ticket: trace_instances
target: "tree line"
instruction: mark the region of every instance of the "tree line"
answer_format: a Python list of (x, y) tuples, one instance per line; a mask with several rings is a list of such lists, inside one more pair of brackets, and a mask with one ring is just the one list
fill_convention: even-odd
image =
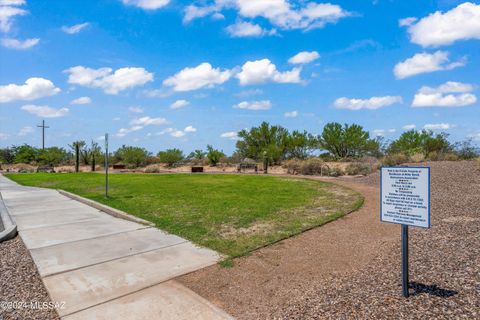
[[(411, 130), (403, 132), (398, 139), (391, 141), (386, 141), (381, 137), (371, 137), (368, 131), (358, 124), (342, 124), (334, 122), (326, 124), (319, 135), (295, 130), (291, 132), (284, 127), (263, 122), (259, 126), (243, 130), (238, 133), (238, 139), (236, 143), (236, 151), (228, 158), (223, 151), (208, 145), (205, 151), (198, 149), (185, 156), (182, 150), (176, 148), (159, 151), (156, 155), (141, 147), (124, 145), (109, 155), (109, 163), (122, 163), (132, 167), (139, 167), (158, 162), (172, 166), (185, 162), (216, 165), (220, 162), (238, 163), (246, 159), (264, 162), (264, 165), (280, 164), (283, 160), (296, 159), (303, 160), (312, 157), (319, 157), (325, 160), (346, 160), (362, 158), (366, 156), (377, 157), (400, 155), (407, 157), (419, 155), (426, 159), (437, 160), (445, 159), (445, 155), (452, 155), (460, 159), (471, 159), (479, 156), (479, 150), (471, 140), (455, 143), (450, 142), (446, 133), (437, 133), (427, 130)], [(84, 141), (74, 141), (67, 149), (56, 147), (47, 148), (43, 150), (26, 144), (4, 148), (0, 149), (0, 163), (22, 163), (57, 166), (61, 164), (75, 164), (76, 171), (80, 165), (90, 165), (93, 172), (97, 164), (103, 162), (104, 156), (102, 149), (94, 140), (89, 145)]]

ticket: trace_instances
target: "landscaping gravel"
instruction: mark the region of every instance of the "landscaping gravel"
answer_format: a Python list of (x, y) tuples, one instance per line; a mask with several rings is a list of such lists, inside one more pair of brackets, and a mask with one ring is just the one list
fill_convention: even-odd
[[(201, 270), (180, 279), (186, 285), (240, 319), (480, 319), (480, 170), (475, 162), (435, 162), (422, 164), (431, 166), (431, 180), (432, 228), (427, 230), (410, 227), (410, 265), (411, 297), (406, 299), (401, 296), (400, 241), (400, 225), (379, 224), (378, 201), (379, 174), (374, 174), (367, 177), (338, 179), (339, 183), (350, 185), (366, 194), (365, 207), (347, 217), (280, 243), (253, 253), (248, 257), (237, 259), (233, 268), (226, 269), (216, 266)], [(350, 237), (343, 232), (347, 225), (350, 229)], [(331, 268), (325, 266), (326, 259)], [(330, 240), (324, 238), (327, 233)]]
[[(14, 320), (35, 319), (42, 320), (59, 319), (56, 311), (42, 304), (52, 302), (43, 284), (32, 259), (19, 236), (13, 239), (0, 243), (0, 319), (5, 320), (16, 319)], [(13, 309), (11, 304), (15, 304), (17, 308)]]

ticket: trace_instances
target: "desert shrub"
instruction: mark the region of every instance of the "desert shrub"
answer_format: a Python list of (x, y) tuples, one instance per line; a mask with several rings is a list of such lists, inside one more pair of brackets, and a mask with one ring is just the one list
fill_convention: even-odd
[(409, 157), (401, 153), (397, 153), (399, 154), (391, 154), (383, 158), (382, 163), (383, 166), (396, 166), (410, 161)]
[(322, 167), (327, 168), (322, 160), (318, 158), (309, 158), (301, 162), (300, 167), (300, 173), (306, 175), (320, 175), (322, 172)]
[(159, 164), (149, 164), (151, 165), (147, 165), (144, 170), (145, 173), (160, 173), (162, 168), (161, 167)]
[(357, 162), (353, 162), (355, 163), (350, 163), (345, 169), (346, 174), (351, 175), (365, 175), (365, 176), (375, 171), (376, 169), (376, 164), (363, 163)]
[(457, 161), (459, 160), (459, 156), (457, 154), (453, 153), (444, 153), (446, 154), (442, 154), (442, 156), (440, 160), (449, 161)]
[(296, 174), (300, 173), (300, 170), (302, 161), (298, 159), (291, 159), (282, 162), (282, 167), (286, 169), (288, 174)]
[(162, 163), (165, 163), (170, 167), (182, 161), (184, 158), (183, 152), (180, 150), (175, 148), (173, 149), (168, 149), (164, 151), (160, 151), (158, 154), (159, 161)]
[(145, 165), (150, 154), (146, 149), (140, 147), (126, 146), (124, 145), (115, 152), (114, 156), (117, 163), (122, 163), (126, 164), (130, 168), (134, 168), (139, 167)]
[(410, 156), (410, 160), (411, 162), (415, 162), (416, 163), (421, 162), (425, 160), (425, 157), (423, 153), (416, 153)]
[(56, 167), (55, 170), (56, 172), (61, 173), (72, 173), (74, 172), (74, 168), (67, 166), (59, 166), (61, 167)]
[(14, 163), (15, 157), (15, 153), (13, 149), (14, 148), (7, 148), (9, 147), (0, 149), (0, 164), (10, 164)]
[(36, 172), (36, 169), (37, 167), (27, 164), (22, 163), (18, 163), (13, 166), (13, 170), (18, 172), (21, 173), (32, 173)]
[(480, 153), (480, 149), (474, 145), (472, 139), (469, 139), (469, 140), (458, 142), (454, 145), (455, 152), (458, 156), (459, 158), (463, 160), (467, 160), (474, 159), (478, 157)]
[(345, 175), (345, 172), (339, 167), (331, 167), (324, 171), (323, 174), (326, 175), (333, 177), (337, 177)]

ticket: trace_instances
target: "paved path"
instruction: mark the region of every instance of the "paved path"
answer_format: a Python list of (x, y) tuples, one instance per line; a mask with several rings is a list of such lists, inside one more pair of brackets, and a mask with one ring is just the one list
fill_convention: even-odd
[(30, 252), (46, 287), (53, 301), (65, 302), (65, 307), (57, 311), (63, 319), (227, 319), (231, 317), (172, 278), (215, 264), (220, 258), (218, 254), (211, 250), (197, 247), (185, 239), (165, 233), (155, 228), (112, 217), (98, 210), (64, 196), (53, 190), (21, 186), (0, 175), (0, 190), (5, 203), (17, 225), (19, 233)]

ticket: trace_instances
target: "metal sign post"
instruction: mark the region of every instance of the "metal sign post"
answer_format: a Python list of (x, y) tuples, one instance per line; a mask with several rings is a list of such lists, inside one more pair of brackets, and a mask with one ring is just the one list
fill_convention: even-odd
[(401, 224), (402, 258), (401, 266), (402, 272), (402, 293), (405, 298), (409, 297), (409, 273), (408, 226), (412, 226), (424, 228), (430, 228), (430, 167), (381, 167), (380, 207), (381, 221), (390, 223)]
[(109, 167), (108, 160), (109, 155), (108, 146), (108, 133), (106, 133), (105, 136), (105, 180), (105, 196), (108, 197), (108, 165)]
[(408, 225), (401, 224), (402, 236), (402, 288), (403, 296), (407, 298), (409, 297), (409, 271), (408, 244)]

